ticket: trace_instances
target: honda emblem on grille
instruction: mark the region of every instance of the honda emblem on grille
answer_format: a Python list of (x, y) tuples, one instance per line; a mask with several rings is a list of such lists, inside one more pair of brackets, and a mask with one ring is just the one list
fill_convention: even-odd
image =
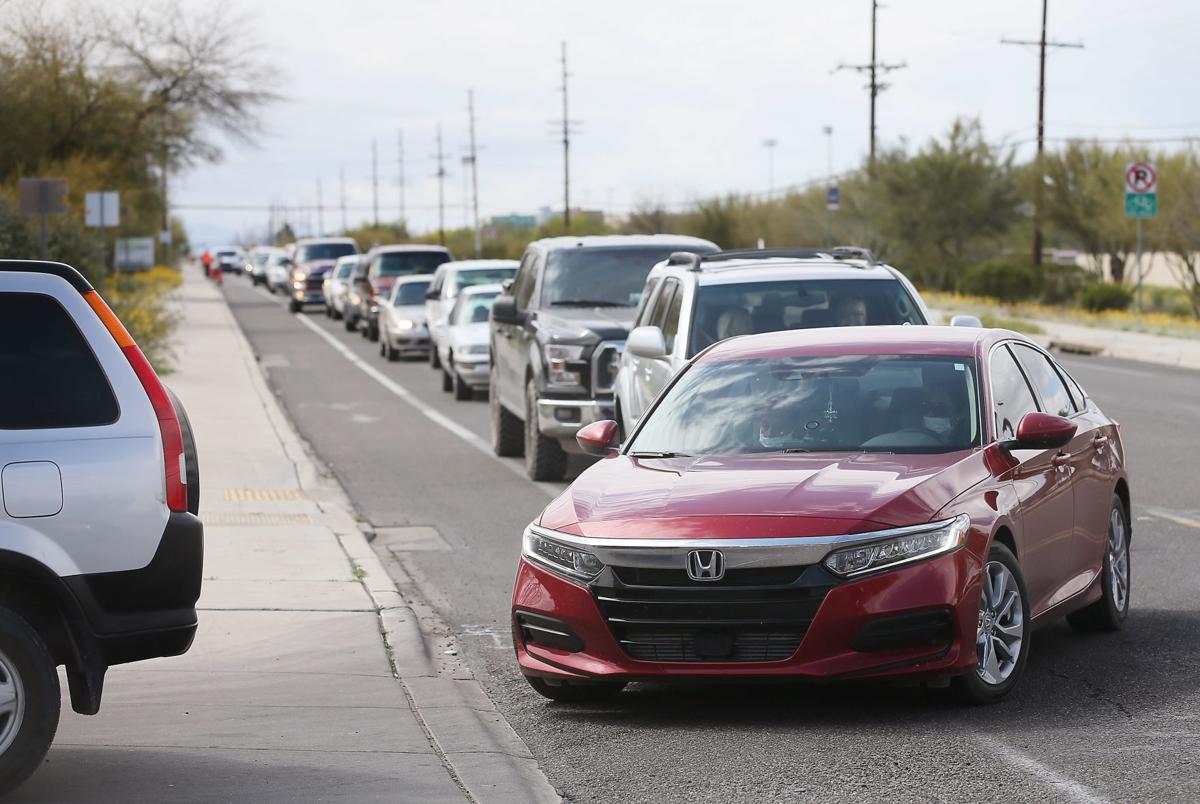
[(687, 573), (690, 579), (701, 581), (717, 581), (723, 577), (725, 569), (725, 561), (722, 553), (717, 550), (693, 550), (688, 553), (687, 560)]

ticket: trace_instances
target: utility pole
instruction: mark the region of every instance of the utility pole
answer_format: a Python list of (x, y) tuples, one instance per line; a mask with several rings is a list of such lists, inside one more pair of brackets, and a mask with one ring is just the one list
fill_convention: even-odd
[(348, 231), (345, 184), (345, 174), (344, 167), (339, 168), (339, 189), (341, 220), (341, 226), (343, 234)]
[(323, 214), (322, 184), (319, 176), (316, 181), (317, 218), (317, 236), (324, 236)]
[(826, 212), (826, 242), (828, 246), (833, 246), (832, 225), (832, 210), (828, 198), (829, 189), (833, 187), (833, 127), (829, 125), (824, 125), (822, 130), (827, 140), (827, 189)]
[(437, 127), (436, 141), (437, 149), (436, 155), (437, 165), (436, 175), (438, 182), (438, 217), (439, 243), (444, 246), (445, 242), (444, 209), (444, 180), (447, 174), (444, 166), (442, 132), (440, 122)]
[(561, 44), (562, 85), (562, 133), (564, 177), (564, 229), (565, 233), (570, 233), (570, 182), (569, 159), (570, 135), (570, 122), (568, 114), (568, 87), (567, 46), (564, 40)]
[(377, 228), (379, 224), (378, 187), (378, 156), (377, 141), (373, 140), (372, 145), (372, 174), (373, 196), (373, 225)]
[(1039, 73), (1037, 139), (1037, 149), (1035, 162), (1034, 221), (1034, 233), (1032, 257), (1032, 265), (1036, 268), (1041, 265), (1043, 248), (1042, 211), (1044, 195), (1044, 144), (1045, 68), (1047, 47), (1068, 48), (1083, 48), (1083, 43), (1047, 42), (1047, 22), (1048, 0), (1043, 0), (1042, 5), (1041, 28), (1040, 39), (1036, 41), (1001, 38), (1001, 44), (1028, 46), (1036, 45), (1039, 49)]
[(879, 81), (879, 76), (907, 66), (905, 62), (890, 64), (880, 63), (877, 58), (877, 20), (878, 0), (871, 0), (871, 46), (870, 63), (862, 65), (839, 65), (834, 71), (849, 70), (868, 74), (869, 82), (866, 87), (869, 91), (869, 143), (868, 176), (873, 175), (876, 155), (876, 100), (879, 93), (890, 85)]
[(401, 226), (407, 228), (406, 223), (406, 193), (405, 162), (403, 131), (399, 129), (398, 134), (398, 161), (399, 209), (399, 217)]
[(478, 192), (477, 154), (475, 131), (475, 119), (473, 101), (473, 90), (468, 90), (469, 144), (469, 160), (471, 169), (473, 227), (475, 255), (477, 259), (481, 257), (482, 251), (482, 240), (479, 216)]
[(778, 144), (778, 139), (770, 138), (763, 141), (763, 147), (767, 150), (768, 160), (768, 192), (767, 199), (770, 200), (774, 198), (774, 151)]

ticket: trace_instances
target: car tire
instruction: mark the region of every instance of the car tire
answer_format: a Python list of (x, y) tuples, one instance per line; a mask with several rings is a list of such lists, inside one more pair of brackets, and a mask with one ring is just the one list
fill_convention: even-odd
[(442, 368), (440, 356), (436, 343), (431, 341), (429, 356), (429, 364), (432, 369)]
[(294, 314), (299, 313), (301, 309), (301, 305), (295, 300), (291, 300), (289, 303), (289, 312)]
[(333, 320), (337, 321), (343, 319), (343, 314), (335, 308), (331, 308), (331, 316)]
[(520, 419), (502, 406), (499, 397), (496, 370), (494, 366), (490, 370), (491, 391), (489, 395), (490, 437), (493, 453), (502, 457), (519, 457), (523, 455), (524, 445), (523, 425)]
[(527, 474), (530, 479), (536, 481), (561, 481), (566, 474), (567, 455), (557, 440), (543, 436), (538, 428), (537, 413), (537, 391), (535, 383), (531, 378), (526, 387), (526, 415), (524, 424), (525, 436), (525, 458)]
[(384, 342), (383, 355), (388, 362), (396, 362), (400, 357), (399, 353), (389, 342), (385, 336), (380, 340)]
[(1082, 609), (1067, 615), (1068, 622), (1074, 629), (1085, 632), (1117, 631), (1123, 627), (1129, 608), (1131, 584), (1130, 537), (1129, 517), (1120, 496), (1114, 495), (1111, 506), (1101, 580), (1102, 595), (1100, 599)]
[(526, 680), (532, 688), (545, 698), (558, 702), (573, 703), (601, 702), (610, 699), (622, 691), (626, 684), (622, 682), (584, 682), (570, 681), (552, 682), (539, 677), (525, 676)]
[(452, 372), (452, 384), (454, 399), (457, 401), (469, 401), (473, 399), (473, 392), (471, 388), (462, 378), (457, 372)]
[(449, 392), (453, 391), (454, 385), (454, 380), (450, 373), (444, 367), (441, 372), (442, 382), (442, 390), (445, 392)]
[(0, 716), (0, 798), (24, 782), (42, 763), (54, 738), (60, 718), (61, 692), (55, 664), (41, 635), (20, 615), (9, 609), (0, 607), (0, 690), (14, 692), (14, 710)]
[(368, 340), (372, 342), (378, 341), (380, 337), (380, 331), (377, 324), (369, 322), (366, 329)]
[(348, 332), (353, 332), (356, 328), (356, 320), (348, 316), (344, 317), (344, 329)]
[[(990, 547), (985, 568), (985, 579), (981, 592), (979, 626), (975, 643), (977, 660), (976, 668), (952, 680), (951, 688), (961, 702), (971, 704), (995, 703), (1010, 693), (1018, 683), (1027, 663), (1030, 646), (1031, 620), (1026, 586), (1017, 559), (1005, 545), (995, 542)], [(1015, 660), (1001, 658), (997, 644), (1011, 656), (1014, 646), (1016, 650)], [(1004, 587), (999, 594), (995, 594), (996, 582), (1002, 575)], [(986, 638), (990, 642), (991, 652), (980, 657)], [(1018, 596), (1014, 601), (1010, 597), (1013, 592)], [(987, 625), (986, 635), (983, 630), (985, 621)], [(1006, 669), (1005, 662), (1012, 662)], [(984, 618), (990, 612), (992, 616)]]

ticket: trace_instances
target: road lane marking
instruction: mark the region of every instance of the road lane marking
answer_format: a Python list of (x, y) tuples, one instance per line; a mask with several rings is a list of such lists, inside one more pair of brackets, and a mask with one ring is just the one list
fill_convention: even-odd
[(1055, 787), (1071, 800), (1085, 804), (1105, 804), (1108, 800), (1086, 786), (1067, 777), (1052, 768), (1020, 751), (992, 737), (976, 736), (975, 741), (995, 757)]
[(1193, 518), (1174, 513), (1164, 509), (1152, 507), (1142, 507), (1146, 512), (1153, 516), (1192, 528), (1200, 529), (1200, 519)]
[[(387, 390), (412, 406), (425, 417), (522, 478), (528, 481), (525, 471), (513, 463), (495, 456), (489, 443), (471, 431), (449, 418), (415, 396), (412, 392), (365, 361), (339, 340), (303, 315), (297, 315), (296, 320), (322, 338), (344, 357)], [(557, 497), (562, 491), (552, 485), (529, 481), (532, 486), (539, 488), (551, 498)]]

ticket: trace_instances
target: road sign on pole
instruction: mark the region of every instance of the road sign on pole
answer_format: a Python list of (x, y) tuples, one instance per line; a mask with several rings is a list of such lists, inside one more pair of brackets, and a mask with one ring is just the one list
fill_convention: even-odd
[(840, 206), (840, 188), (836, 185), (828, 188), (826, 201), (827, 203), (827, 210), (832, 211), (837, 211)]
[(65, 214), (68, 210), (68, 183), (66, 178), (58, 178), (20, 178), (19, 183), (19, 208), (23, 213), (40, 216), (40, 250), (42, 259), (48, 258), (47, 214)]
[(1133, 218), (1154, 218), (1157, 213), (1157, 174), (1154, 164), (1148, 161), (1128, 162), (1125, 167), (1125, 216)]
[(87, 192), (85, 196), (85, 226), (102, 228), (115, 227), (119, 226), (119, 192)]

